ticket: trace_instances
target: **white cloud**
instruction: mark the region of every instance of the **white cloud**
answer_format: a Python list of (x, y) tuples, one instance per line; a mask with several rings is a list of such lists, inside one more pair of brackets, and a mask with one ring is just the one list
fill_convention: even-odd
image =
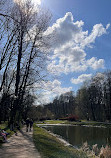
[(51, 82), (52, 81), (46, 81), (48, 82), (42, 81), (38, 86), (38, 83), (33, 86), (36, 87), (41, 87), (43, 88), (40, 94), (39, 95), (38, 100), (37, 98), (38, 103), (39, 101), (43, 104), (44, 104), (48, 103), (52, 101), (53, 98), (54, 100), (54, 97), (58, 96), (64, 93), (68, 92), (72, 90), (72, 87), (63, 87), (61, 86), (61, 82), (55, 79), (55, 80)]
[[(62, 72), (68, 74), (66, 73), (77, 71), (79, 70), (80, 71), (84, 69), (85, 71), (86, 69), (85, 63), (83, 66), (82, 62), (85, 60), (86, 54), (83, 49), (82, 49), (79, 47), (71, 47), (71, 45), (70, 44), (66, 45), (62, 47), (59, 49), (55, 49), (54, 53), (56, 54), (52, 57), (55, 58), (48, 66), (48, 69), (50, 72), (58, 74)], [(56, 58), (56, 57), (60, 59), (59, 60), (57, 59)]]
[(48, 36), (52, 35), (53, 33), (55, 40), (50, 42), (53, 42), (53, 47), (56, 48), (60, 47), (68, 42), (69, 42), (78, 36), (79, 33), (82, 32), (82, 27), (84, 24), (84, 22), (82, 21), (78, 21), (74, 23), (73, 20), (73, 16), (71, 12), (68, 12), (64, 17), (57, 20), (56, 23), (53, 24), (52, 27), (50, 27), (46, 30), (45, 35)]
[(71, 82), (74, 84), (78, 84), (90, 79), (92, 76), (92, 74), (83, 74), (81, 75), (77, 78), (76, 79), (74, 78), (71, 79)]
[[(74, 56), (70, 54), (70, 55), (66, 57), (65, 55), (59, 55), (59, 61), (57, 60), (52, 60), (52, 62), (48, 65), (47, 69), (52, 73), (58, 75), (62, 73), (68, 74), (70, 72), (83, 72), (87, 70), (87, 68), (92, 68), (94, 70), (101, 69), (99, 68), (104, 68), (104, 63), (105, 63), (104, 59), (98, 59), (94, 57), (93, 57), (90, 59), (86, 60), (85, 58), (86, 54), (85, 52), (81, 50), (82, 51), (79, 51), (75, 49), (76, 50)], [(77, 52), (77, 56), (76, 54)], [(79, 54), (80, 52), (80, 56)]]
[(104, 60), (102, 59), (97, 60), (95, 57), (92, 57), (92, 58), (86, 61), (86, 63), (87, 65), (95, 70), (99, 69), (100, 68), (104, 68)]
[(95, 39), (100, 36), (104, 34), (106, 34), (106, 30), (109, 28), (109, 24), (108, 23), (105, 29), (102, 24), (97, 24), (93, 26), (93, 29), (90, 35), (85, 38), (84, 39), (81, 43), (82, 48), (83, 47), (88, 46), (90, 47), (91, 45), (90, 44), (95, 42)]
[(89, 35), (88, 30), (84, 31), (83, 30), (84, 21), (78, 21), (74, 22), (73, 16), (72, 13), (68, 12), (64, 17), (59, 19), (50, 27), (46, 30), (45, 35), (46, 36), (48, 36), (53, 35), (55, 39), (53, 40), (51, 40), (51, 42), (53, 49), (54, 54), (50, 57), (51, 61), (49, 64), (47, 69), (52, 73), (57, 74), (65, 73), (66, 74), (72, 72), (82, 71), (86, 71), (89, 67), (95, 70), (96, 70), (99, 68), (104, 68), (104, 59), (98, 59), (94, 57), (93, 57), (90, 59), (86, 60), (86, 55), (85, 48), (88, 47), (92, 48), (92, 44), (94, 44), (97, 37), (99, 37), (102, 35), (107, 33), (107, 29), (109, 28), (110, 24), (106, 24), (106, 29), (102, 24), (98, 24), (94, 25), (92, 30), (90, 34)]
[(101, 24), (97, 24), (93, 26), (92, 32), (89, 34), (88, 35), (88, 30), (84, 32), (82, 26), (83, 28), (84, 22), (82, 20), (74, 22), (73, 16), (71, 12), (68, 12), (64, 17), (59, 19), (50, 27), (46, 30), (45, 35), (48, 36), (53, 34), (55, 39), (56, 40), (51, 41), (53, 45), (54, 48), (57, 48), (62, 46), (68, 43), (73, 43), (73, 46), (78, 45), (81, 47), (88, 47), (93, 43), (94, 43), (96, 38), (104, 34), (106, 34), (107, 29), (109, 28), (110, 24), (108, 24), (107, 23), (106, 28)]
[(69, 92), (72, 88), (73, 87), (63, 88), (61, 86), (61, 82), (57, 80), (53, 80), (55, 81), (50, 82), (52, 81), (44, 82), (42, 82), (42, 84), (44, 88), (44, 90), (49, 92), (50, 91), (55, 94), (58, 95), (62, 94), (63, 93)]
[(110, 27), (110, 23), (109, 23), (106, 25), (106, 29), (108, 29)]

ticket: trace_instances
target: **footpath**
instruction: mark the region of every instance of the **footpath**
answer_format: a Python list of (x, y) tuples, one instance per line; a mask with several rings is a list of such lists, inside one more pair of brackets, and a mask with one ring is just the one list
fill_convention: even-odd
[(13, 135), (13, 136), (9, 138), (7, 143), (4, 143), (2, 148), (0, 148), (0, 158), (41, 158), (40, 154), (39, 153), (35, 147), (33, 142), (33, 138), (32, 137), (33, 133), (32, 131), (30, 132), (26, 132), (26, 129), (24, 128), (19, 132), (18, 132), (17, 136)]

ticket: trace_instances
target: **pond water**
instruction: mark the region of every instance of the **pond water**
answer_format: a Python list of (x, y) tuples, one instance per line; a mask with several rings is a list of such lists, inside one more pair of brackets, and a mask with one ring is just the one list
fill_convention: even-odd
[(54, 125), (48, 126), (48, 125), (43, 128), (46, 128), (48, 130), (49, 130), (55, 134), (62, 136), (62, 138), (66, 140), (71, 144), (74, 146), (79, 147), (83, 145), (83, 143), (87, 141), (88, 145), (93, 146), (91, 145), (98, 144), (98, 147), (102, 147), (103, 144), (103, 146), (110, 145), (111, 147), (111, 128), (94, 127), (78, 126), (68, 126), (70, 125), (62, 126)]

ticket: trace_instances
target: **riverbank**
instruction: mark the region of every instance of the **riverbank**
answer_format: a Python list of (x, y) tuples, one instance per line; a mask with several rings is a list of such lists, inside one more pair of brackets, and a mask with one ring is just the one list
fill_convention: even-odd
[(93, 158), (92, 156), (88, 156), (86, 153), (81, 150), (75, 149), (74, 148), (70, 146), (66, 146), (64, 143), (57, 139), (57, 137), (49, 133), (49, 132), (42, 128), (38, 127), (35, 124), (34, 127), (34, 131), (33, 136), (35, 145), (38, 150), (41, 154), (43, 158), (45, 157), (46, 158), (70, 158), (68, 157), (73, 158), (89, 158), (87, 157)]
[[(87, 121), (83, 120), (79, 122), (72, 122), (64, 120), (47, 120), (43, 122), (37, 122), (37, 125), (41, 127), (44, 126), (44, 127), (48, 125), (48, 130), (49, 134), (54, 135), (58, 140), (58, 138), (62, 139), (60, 132), (55, 132), (56, 133), (60, 134), (59, 135), (51, 133), (52, 130), (53, 131), (52, 127), (56, 127), (56, 130), (57, 131), (57, 129), (61, 129), (63, 132), (63, 128), (64, 130), (66, 125), (69, 128), (67, 129), (74, 128), (78, 128), (74, 130), (77, 132), (73, 135), (75, 136), (71, 138), (71, 134), (70, 136), (71, 140), (75, 139), (74, 140), (74, 143), (70, 143), (74, 145), (74, 148), (78, 142), (76, 144), (76, 141), (78, 137), (82, 135), (81, 139), (78, 140), (81, 140), (84, 142), (82, 146), (79, 148), (78, 146), (78, 151), (79, 151), (81, 147), (81, 150), (86, 152), (89, 158), (89, 155), (97, 155), (92, 157), (95, 157), (93, 158), (97, 157), (97, 158), (101, 155), (105, 157), (105, 156), (110, 155), (109, 157), (111, 157), (111, 148), (109, 144), (110, 144), (110, 136), (109, 134), (111, 130), (111, 123), (103, 122)], [(96, 139), (97, 137), (97, 141), (92, 140), (91, 142), (93, 142), (92, 145), (89, 141), (87, 142), (86, 142), (88, 138), (89, 136), (89, 140), (91, 140), (91, 138)], [(99, 141), (98, 135), (100, 138), (101, 144)], [(84, 136), (84, 130), (87, 135), (85, 134)], [(70, 131), (67, 131), (67, 133), (70, 133)], [(102, 134), (104, 138), (102, 140)], [(66, 144), (68, 143), (66, 142), (65, 142)], [(63, 127), (62, 129), (60, 128)], [(106, 145), (105, 143), (106, 141)], [(53, 125), (55, 126), (52, 126)], [(50, 129), (51, 127), (51, 130)], [(76, 136), (77, 134), (77, 137)]]
[(111, 128), (111, 123), (104, 122), (90, 121), (83, 120), (81, 121), (74, 121), (60, 120), (48, 120), (41, 122), (37, 122), (37, 124), (54, 124), (58, 125), (63, 124), (61, 125), (65, 124), (66, 126), (66, 124), (70, 125), (74, 125), (87, 126), (103, 127), (105, 127), (103, 128), (107, 127)]

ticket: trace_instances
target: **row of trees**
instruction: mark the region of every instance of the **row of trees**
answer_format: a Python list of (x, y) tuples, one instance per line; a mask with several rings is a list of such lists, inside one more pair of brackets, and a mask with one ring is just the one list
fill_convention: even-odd
[(69, 115), (70, 114), (72, 114), (73, 116), (75, 109), (76, 111), (76, 102), (75, 97), (73, 92), (71, 91), (72, 92), (68, 92), (59, 96), (60, 97), (56, 97), (53, 101), (54, 102), (44, 106), (44, 108), (49, 109), (54, 115), (56, 119), (59, 118), (63, 118)]
[(66, 117), (71, 115), (75, 115), (79, 117), (79, 119), (84, 119), (98, 121), (106, 121), (106, 120), (110, 121), (111, 119), (111, 71), (107, 71), (109, 72), (102, 73), (98, 73), (94, 76), (88, 81), (83, 84), (81, 88), (77, 91), (76, 95), (75, 96), (73, 92), (70, 92), (63, 94), (59, 97), (56, 97), (53, 101), (53, 102), (44, 106), (44, 108), (46, 108), (48, 109), (54, 114), (55, 118), (61, 118)]
[(31, 0), (19, 0), (15, 3), (11, 0), (0, 1), (0, 123), (3, 119), (4, 121), (8, 119), (9, 125), (14, 123), (14, 121), (20, 121), (21, 117), (26, 117), (24, 110), (27, 111), (26, 108), (32, 104), (34, 100), (31, 93), (31, 89), (33, 88), (34, 83), (39, 83), (46, 75), (46, 69), (47, 51), (50, 46), (47, 41), (46, 37), (44, 37), (44, 33), (48, 27), (51, 16), (48, 11), (44, 11), (37, 6), (36, 8), (32, 3)]

